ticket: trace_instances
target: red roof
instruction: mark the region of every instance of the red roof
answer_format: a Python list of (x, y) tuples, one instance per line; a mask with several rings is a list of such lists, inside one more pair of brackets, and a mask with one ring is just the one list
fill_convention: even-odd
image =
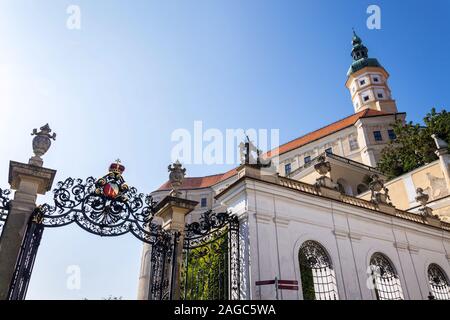
[[(376, 116), (389, 115), (392, 113), (388, 113), (370, 109), (366, 109), (343, 119), (321, 128), (317, 130), (300, 137), (280, 146), (278, 152), (280, 155), (288, 152), (308, 144), (322, 138), (339, 131), (351, 126), (355, 124), (359, 119), (369, 117)], [(276, 149), (275, 149), (265, 154), (270, 157), (276, 155)]]
[[(185, 178), (182, 185), (180, 189), (193, 189), (204, 188), (212, 186), (233, 176), (237, 173), (235, 168), (225, 173), (202, 177), (189, 177)], [(159, 187), (157, 191), (167, 190), (171, 189), (169, 181), (168, 181)]]
[[(393, 115), (393, 113), (388, 113), (370, 109), (366, 109), (357, 113), (307, 134), (280, 146), (278, 151), (279, 155), (288, 152), (308, 144), (324, 137), (351, 126), (355, 124), (359, 119), (376, 116)], [(194, 189), (210, 187), (235, 175), (236, 173), (236, 168), (235, 168), (225, 173), (202, 177), (188, 177), (184, 179), (181, 189)], [(172, 189), (168, 181), (157, 190), (159, 191)], [(274, 149), (263, 156), (274, 156), (276, 149)]]

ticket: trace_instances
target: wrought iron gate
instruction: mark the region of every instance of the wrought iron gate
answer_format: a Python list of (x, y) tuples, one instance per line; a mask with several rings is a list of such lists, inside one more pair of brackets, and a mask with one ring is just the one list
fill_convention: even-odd
[(239, 299), (239, 251), (239, 223), (236, 216), (231, 215), (227, 212), (216, 213), (210, 210), (203, 213), (200, 218), (199, 222), (194, 222), (186, 226), (186, 235), (183, 246), (183, 261), (181, 277), (181, 289), (182, 299), (187, 300), (216, 300)]
[(25, 237), (23, 241), (13, 277), (9, 290), (8, 297), (9, 300), (21, 300), (25, 299), (34, 264), (44, 229), (44, 227), (41, 222), (38, 214), (33, 214), (29, 222), (26, 230)]
[[(36, 207), (28, 224), (26, 234), (23, 240), (9, 292), (9, 299), (24, 299), (26, 294), (36, 256), (44, 228), (60, 227), (74, 223), (83, 229), (95, 235), (111, 237), (131, 233), (140, 240), (151, 245), (152, 249), (152, 258), (156, 261), (152, 265), (151, 273), (155, 275), (152, 295), (153, 299), (170, 299), (172, 290), (173, 258), (175, 246), (178, 240), (178, 234), (171, 231), (163, 230), (160, 225), (153, 223), (156, 203), (150, 195), (145, 195), (137, 192), (136, 188), (128, 186), (121, 175), (126, 168), (117, 161), (110, 166), (109, 173), (98, 179), (90, 177), (85, 180), (69, 178), (59, 182), (54, 190), (53, 205), (45, 204)], [(0, 189), (0, 217), (7, 213), (9, 204)]]

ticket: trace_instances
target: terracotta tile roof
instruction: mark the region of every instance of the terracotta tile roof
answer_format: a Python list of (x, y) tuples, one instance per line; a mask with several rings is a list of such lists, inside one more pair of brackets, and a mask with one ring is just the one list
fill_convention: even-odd
[[(359, 119), (368, 117), (384, 115), (388, 115), (392, 113), (388, 113), (370, 109), (366, 109), (350, 116), (314, 131), (300, 137), (280, 146), (277, 154), (283, 154), (308, 144), (329, 135), (346, 128), (351, 126), (356, 123)], [(272, 150), (263, 156), (269, 157), (277, 155), (276, 150)]]
[[(210, 187), (235, 175), (236, 173), (236, 168), (235, 168), (225, 173), (202, 177), (186, 177), (184, 180), (182, 185), (180, 189), (196, 189)], [(169, 190), (171, 189), (169, 181), (168, 181), (158, 188), (157, 191)]]
[[(280, 146), (279, 149), (279, 155), (293, 150), (312, 142), (329, 135), (353, 125), (360, 119), (374, 116), (393, 115), (393, 114), (370, 109), (366, 109), (357, 113), (307, 134)], [(210, 187), (235, 175), (236, 173), (236, 168), (235, 168), (225, 173), (202, 177), (186, 177), (180, 189), (194, 189)], [(170, 190), (171, 188), (168, 181), (156, 190), (158, 191)], [(277, 155), (273, 150), (263, 155), (264, 157)]]

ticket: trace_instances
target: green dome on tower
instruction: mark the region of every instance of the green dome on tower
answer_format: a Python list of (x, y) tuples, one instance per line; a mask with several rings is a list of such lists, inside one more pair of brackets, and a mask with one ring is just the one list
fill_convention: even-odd
[(353, 61), (347, 73), (347, 77), (354, 73), (366, 67), (382, 67), (378, 60), (374, 58), (368, 58), (368, 49), (363, 44), (361, 39), (353, 29), (352, 48), (351, 54)]

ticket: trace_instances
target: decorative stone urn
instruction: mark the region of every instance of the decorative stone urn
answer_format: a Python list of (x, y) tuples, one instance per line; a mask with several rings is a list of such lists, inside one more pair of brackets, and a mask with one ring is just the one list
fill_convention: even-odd
[(384, 204), (391, 205), (390, 201), (389, 190), (389, 189), (384, 186), (384, 181), (376, 174), (374, 174), (370, 176), (371, 180), (369, 184), (369, 188), (371, 191), (371, 196), (372, 202), (376, 203), (377, 204)]
[(326, 175), (327, 174), (331, 171), (331, 164), (327, 161), (326, 160), (325, 155), (324, 157), (323, 155), (318, 158), (318, 162), (314, 165), (314, 169), (322, 176)]
[(32, 146), (35, 156), (30, 159), (29, 163), (38, 166), (42, 166), (43, 162), (42, 157), (49, 149), (51, 145), (51, 140), (56, 140), (56, 133), (51, 134), (52, 131), (47, 123), (44, 126), (40, 127), (40, 131), (33, 129), (32, 136), (35, 136), (32, 141)]
[(172, 191), (170, 192), (170, 196), (177, 197), (181, 196), (181, 192), (179, 192), (180, 187), (181, 187), (184, 180), (184, 178), (186, 174), (186, 169), (182, 167), (182, 164), (177, 160), (176, 162), (171, 165), (168, 166), (168, 171), (170, 172), (169, 177), (169, 181), (172, 188)]
[(331, 172), (331, 165), (329, 161), (326, 161), (326, 156), (322, 155), (318, 157), (317, 162), (314, 166), (314, 169), (321, 175), (320, 177), (316, 179), (316, 184), (314, 184), (318, 187), (325, 187), (331, 189), (338, 190), (338, 186), (337, 184), (333, 182), (331, 178), (326, 175), (330, 172)]
[(373, 191), (374, 192), (380, 192), (383, 188), (384, 184), (383, 180), (381, 180), (377, 174), (374, 174), (370, 176), (371, 180), (369, 184), (369, 189)]
[(427, 207), (427, 204), (429, 199), (429, 195), (424, 193), (424, 190), (421, 188), (417, 188), (416, 191), (416, 195), (415, 200), (419, 203), (421, 204), (421, 208), (419, 208), (419, 210), (420, 214), (424, 217), (435, 217), (432, 212), (434, 211), (431, 208)]

